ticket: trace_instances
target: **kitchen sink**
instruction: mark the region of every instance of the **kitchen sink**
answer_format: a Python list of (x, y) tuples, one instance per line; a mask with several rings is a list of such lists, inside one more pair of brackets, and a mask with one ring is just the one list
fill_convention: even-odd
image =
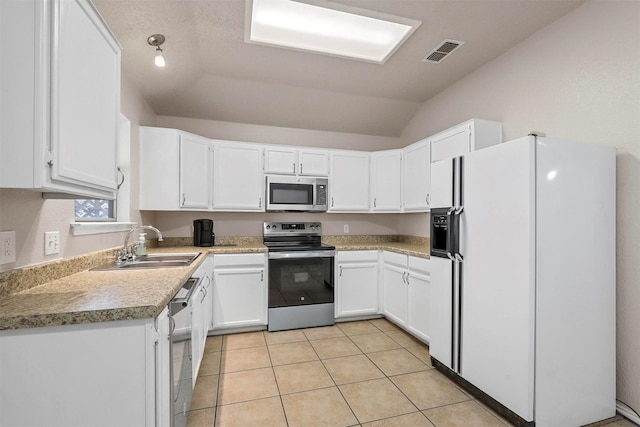
[(137, 257), (135, 262), (188, 262), (189, 264), (195, 260), (200, 254), (199, 252), (197, 253), (177, 253), (155, 254), (149, 254)]
[(150, 254), (137, 257), (135, 260), (123, 262), (119, 264), (114, 262), (96, 267), (90, 270), (95, 271), (125, 270), (140, 269), (175, 268), (189, 266), (192, 262), (196, 260), (201, 253), (168, 253), (166, 254)]

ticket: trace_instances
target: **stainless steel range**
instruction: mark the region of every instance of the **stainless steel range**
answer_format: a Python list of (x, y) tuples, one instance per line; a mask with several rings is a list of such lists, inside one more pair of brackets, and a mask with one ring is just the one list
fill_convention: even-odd
[(317, 222), (284, 223), (280, 222), (265, 222), (263, 229), (264, 244), (268, 247), (268, 286), (269, 290), (268, 307), (268, 331), (274, 331), (328, 325), (334, 325), (334, 267), (335, 247), (321, 244), (321, 224)]

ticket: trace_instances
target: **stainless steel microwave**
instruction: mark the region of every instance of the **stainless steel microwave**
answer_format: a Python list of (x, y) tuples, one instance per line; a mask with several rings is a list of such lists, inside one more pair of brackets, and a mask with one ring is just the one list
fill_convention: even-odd
[(266, 211), (291, 211), (314, 212), (325, 212), (327, 209), (327, 200), (328, 178), (281, 176), (275, 176), (269, 175), (266, 179)]

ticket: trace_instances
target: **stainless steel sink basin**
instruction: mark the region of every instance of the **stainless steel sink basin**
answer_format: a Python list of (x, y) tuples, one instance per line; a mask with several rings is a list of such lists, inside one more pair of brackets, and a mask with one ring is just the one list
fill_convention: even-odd
[(201, 253), (167, 253), (165, 254), (151, 254), (140, 256), (136, 258), (136, 262), (170, 262), (174, 261), (181, 262), (188, 262), (189, 264), (195, 260)]
[(152, 254), (141, 256), (132, 261), (127, 261), (120, 264), (113, 263), (107, 264), (91, 269), (93, 271), (126, 270), (139, 269), (176, 268), (189, 266), (192, 262), (196, 260), (201, 253), (168, 253), (166, 254)]

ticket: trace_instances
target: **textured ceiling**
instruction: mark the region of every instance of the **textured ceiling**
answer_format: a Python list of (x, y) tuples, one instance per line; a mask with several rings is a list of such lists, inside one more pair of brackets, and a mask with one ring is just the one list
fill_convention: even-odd
[[(122, 46), (122, 71), (140, 90), (143, 96), (158, 115), (164, 115), (245, 123), (385, 136), (399, 136), (423, 102), (581, 4), (584, 0), (342, 0), (338, 3), (420, 20), (423, 24), (385, 64), (377, 64), (260, 45), (245, 43), (245, 0), (93, 0)], [(426, 63), (421, 60), (446, 38), (463, 41), (464, 45), (439, 64)], [(165, 34), (166, 41), (163, 47), (167, 65), (163, 70), (153, 66), (154, 48), (147, 44), (147, 36), (156, 33)]]

